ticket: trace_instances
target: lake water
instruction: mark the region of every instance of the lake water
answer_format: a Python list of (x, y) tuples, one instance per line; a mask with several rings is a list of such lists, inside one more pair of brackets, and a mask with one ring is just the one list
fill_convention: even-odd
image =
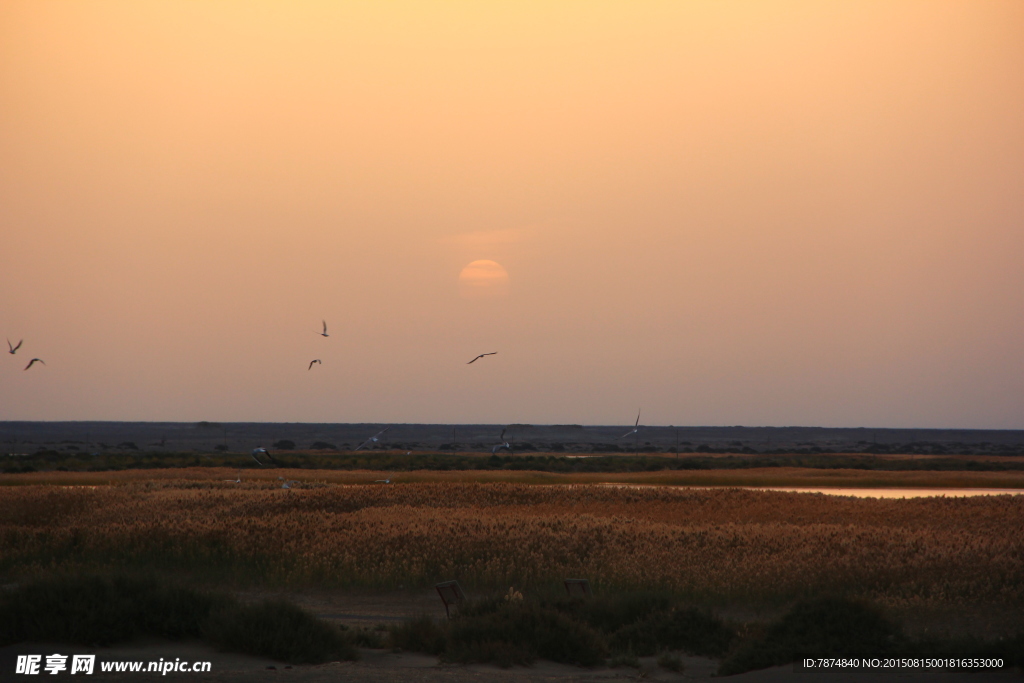
[(665, 488), (681, 490), (692, 489), (704, 490), (726, 488), (797, 493), (803, 493), (870, 498), (913, 498), (942, 496), (947, 497), (967, 497), (991, 495), (1024, 495), (1024, 489), (992, 488), (852, 488), (830, 487), (763, 487), (741, 486), (681, 486), (653, 484), (607, 483), (601, 485), (605, 486), (627, 488)]
[(966, 488), (962, 489), (938, 488), (805, 488), (791, 487), (789, 488), (757, 488), (756, 490), (808, 493), (817, 493), (829, 495), (861, 497), (886, 498), (912, 498), (942, 496), (953, 497), (963, 497), (989, 495), (1024, 495), (1024, 490), (1018, 489), (1000, 489)]

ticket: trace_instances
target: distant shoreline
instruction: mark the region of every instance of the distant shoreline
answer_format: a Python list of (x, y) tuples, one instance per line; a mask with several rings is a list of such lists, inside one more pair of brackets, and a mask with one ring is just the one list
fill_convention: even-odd
[(613, 454), (618, 453), (671, 453), (768, 455), (803, 454), (948, 455), (1024, 455), (1024, 430), (853, 428), (809, 427), (685, 427), (640, 425), (638, 433), (623, 437), (632, 426), (436, 424), (218, 422), (0, 421), (0, 454), (51, 450), (62, 453), (85, 452), (197, 452), (201, 453), (230, 452), (246, 453), (257, 446), (280, 451), (350, 451), (387, 425), (390, 429), (374, 447), (396, 451), (485, 452), (507, 440), (515, 453)]

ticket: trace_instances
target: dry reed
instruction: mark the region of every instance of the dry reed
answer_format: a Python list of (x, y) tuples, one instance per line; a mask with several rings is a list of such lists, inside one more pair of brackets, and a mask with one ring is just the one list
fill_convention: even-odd
[(532, 486), (512, 484), (305, 485), (285, 491), (268, 482), (233, 484), (165, 480), (91, 489), (26, 486), (5, 489), (0, 500), (0, 574), (10, 579), (56, 571), (90, 569), (134, 569), (182, 572), (215, 580), (300, 586), (411, 587), (454, 577), (471, 586), (505, 587), (556, 583), (566, 576), (586, 576), (598, 587), (667, 589), (693, 599), (714, 602), (787, 600), (806, 595), (841, 594), (897, 604), (1022, 603), (1024, 596), (1024, 496), (884, 500), (736, 490), (691, 490), (590, 486)]

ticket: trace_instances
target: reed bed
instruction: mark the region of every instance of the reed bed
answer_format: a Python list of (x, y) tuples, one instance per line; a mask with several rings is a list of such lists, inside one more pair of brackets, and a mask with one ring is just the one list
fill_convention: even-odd
[(87, 570), (170, 572), (238, 586), (409, 588), (456, 577), (468, 587), (551, 586), (570, 576), (588, 577), (597, 588), (669, 590), (688, 599), (709, 603), (786, 601), (801, 597), (836, 595), (874, 600), (892, 605), (1024, 603), (1024, 496), (885, 500), (723, 489), (620, 488), (594, 485), (536, 486), (513, 484), (418, 483), (401, 485), (296, 484), (286, 490), (266, 480), (239, 484), (171, 480), (88, 488), (29, 485), (4, 489), (0, 501), (0, 577), (13, 581), (32, 576)]

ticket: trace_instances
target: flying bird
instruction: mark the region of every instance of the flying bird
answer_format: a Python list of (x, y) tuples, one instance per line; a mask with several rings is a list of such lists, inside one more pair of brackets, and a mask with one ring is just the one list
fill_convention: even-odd
[(510, 444), (505, 440), (505, 435), (507, 428), (502, 430), (502, 432), (499, 438), (502, 442), (501, 444), (492, 447), (492, 455), (495, 455), (498, 450), (505, 449), (511, 452), (512, 448)]
[(269, 460), (276, 463), (276, 462), (265, 448), (260, 447), (252, 450), (251, 455), (254, 460), (261, 466), (264, 466), (264, 463), (259, 460), (258, 455), (266, 455)]
[(388, 479), (384, 479), (386, 480), (375, 480), (374, 484), (375, 483), (379, 483), (390, 484), (392, 480)]
[(41, 359), (37, 358), (33, 358), (24, 369), (24, 370), (28, 370), (34, 363), (38, 362), (44, 365), (45, 365), (45, 362)]
[(640, 410), (638, 410), (638, 415), (633, 429), (629, 431), (625, 434), (618, 438), (624, 438), (630, 435), (638, 433), (638, 425), (640, 414)]
[(322, 361), (319, 359), (315, 359), (310, 362), (308, 367), (307, 370), (311, 369), (313, 364), (322, 364)]
[(477, 356), (473, 359), (466, 364), (471, 364), (480, 359), (486, 356), (492, 355), (496, 355), (497, 352), (493, 352), (489, 353), (484, 353)]
[(382, 435), (390, 429), (390, 426), (372, 436), (366, 441), (355, 449), (357, 451), (371, 443), (376, 444)]
[(16, 346), (12, 346), (8, 337), (7, 341), (9, 348), (9, 353), (13, 355), (20, 348), (23, 343), (23, 339), (19, 341)]
[(329, 337), (329, 335), (327, 332), (326, 320), (323, 321), (323, 329), (322, 333), (319, 334), (324, 337)]

